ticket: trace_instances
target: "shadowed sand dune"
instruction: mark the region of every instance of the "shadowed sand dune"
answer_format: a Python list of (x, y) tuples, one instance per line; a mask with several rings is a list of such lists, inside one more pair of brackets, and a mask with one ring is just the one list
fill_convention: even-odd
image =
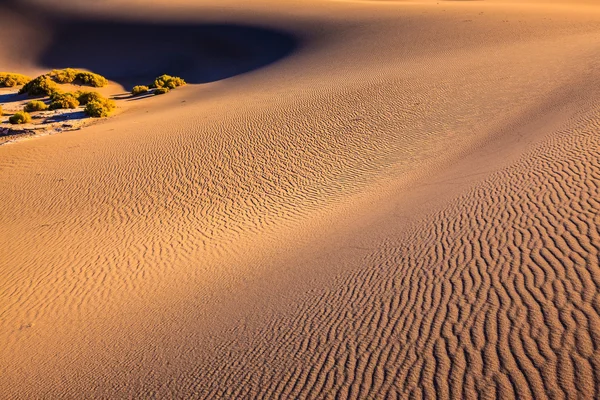
[(94, 71), (126, 86), (150, 82), (157, 76), (166, 73), (184, 77), (190, 83), (205, 83), (223, 79), (260, 68), (289, 55), (299, 44), (298, 38), (284, 32), (252, 25), (167, 23), (156, 21), (107, 19), (77, 16), (52, 12), (52, 7), (15, 1), (7, 4), (13, 12), (26, 18), (30, 24), (40, 26), (39, 33), (50, 38), (42, 51), (34, 62), (41, 67), (52, 69), (73, 67), (84, 68)]
[[(40, 57), (39, 64), (51, 68), (62, 68), (74, 65), (92, 70), (124, 85), (151, 82), (156, 76), (166, 73), (182, 76), (190, 83), (205, 83), (220, 80), (262, 67), (278, 60), (291, 53), (298, 44), (297, 39), (284, 33), (257, 27), (229, 25), (196, 25), (147, 23), (120, 23), (112, 21), (91, 20), (59, 21), (53, 28), (55, 32), (53, 41)], [(73, 32), (85, 32), (85, 35), (74, 35)], [(119, 63), (114, 63), (114, 57), (119, 59)]]
[[(122, 1), (84, 2), (33, 0), (5, 7), (14, 16), (35, 6), (47, 21), (34, 26), (0, 12), (15, 40), (0, 43), (0, 71), (17, 65), (30, 72), (73, 63), (108, 74), (123, 85), (170, 63), (195, 84), (164, 96), (126, 103), (122, 114), (82, 130), (0, 146), (0, 238), (0, 369), (0, 398), (596, 398), (600, 392), (600, 146), (599, 61), (600, 8), (590, 1), (285, 1)], [(102, 59), (82, 48), (85, 26), (98, 41)], [(47, 27), (53, 33), (27, 52), (10, 55)], [(173, 48), (153, 58), (153, 42), (166, 46), (174, 41)], [(114, 47), (115, 60), (106, 59)]]

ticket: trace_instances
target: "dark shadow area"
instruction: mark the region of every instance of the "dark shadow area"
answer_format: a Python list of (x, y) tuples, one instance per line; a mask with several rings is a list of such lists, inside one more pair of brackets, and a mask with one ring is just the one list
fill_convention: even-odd
[(53, 40), (41, 57), (40, 64), (49, 68), (63, 68), (68, 67), (85, 68), (105, 76), (128, 87), (133, 85), (150, 83), (155, 77), (164, 73), (183, 77), (188, 83), (205, 83), (219, 80), (254, 70), (274, 62), (290, 54), (298, 45), (298, 41), (291, 35), (263, 28), (235, 25), (146, 24), (138, 22), (119, 22), (95, 20), (56, 20), (54, 26)]
[(46, 117), (43, 117), (44, 119), (43, 123), (52, 123), (70, 121), (74, 121), (83, 119), (88, 118), (84, 111), (72, 111)]
[(150, 92), (144, 94), (134, 95), (130, 94), (132, 93), (127, 93), (111, 96), (111, 99), (118, 100), (130, 101), (134, 101), (144, 99), (151, 97), (154, 97), (154, 94), (151, 90)]
[(156, 76), (163, 74), (180, 76), (190, 83), (205, 83), (219, 80), (255, 70), (275, 62), (291, 54), (300, 44), (299, 38), (287, 32), (264, 27), (235, 24), (179, 23), (131, 21), (94, 18), (84, 15), (71, 16), (55, 12), (49, 7), (45, 7), (38, 3), (29, 3), (18, 0), (0, 0), (0, 13), (4, 7), (25, 16), (31, 22), (31, 26), (40, 26), (40, 35), (53, 38), (51, 42), (45, 49), (38, 60), (40, 65), (49, 69), (70, 67), (87, 69), (100, 74), (129, 88), (134, 85), (151, 83)]
[(13, 102), (22, 101), (28, 98), (26, 95), (20, 95), (17, 93), (12, 92), (14, 93), (0, 93), (0, 103), (9, 103)]

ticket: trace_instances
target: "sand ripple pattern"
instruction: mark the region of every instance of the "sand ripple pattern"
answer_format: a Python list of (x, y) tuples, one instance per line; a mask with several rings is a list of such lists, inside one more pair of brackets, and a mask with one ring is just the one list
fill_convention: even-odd
[[(236, 21), (287, 30), (302, 38), (302, 47), (277, 63), (221, 82), (183, 88), (164, 96), (129, 103), (122, 114), (85, 129), (0, 147), (0, 353), (0, 398), (8, 398), (506, 398), (600, 398), (600, 257), (600, 110), (597, 103), (600, 13), (543, 0), (423, 1), (377, 2), (302, 1), (174, 0), (149, 2), (144, 16), (138, 2), (111, 0), (93, 3), (92, 16), (104, 9), (121, 18), (127, 7), (136, 19)], [(35, 53), (12, 25), (28, 31), (30, 20), (0, 24), (31, 57)], [(447, 167), (466, 173), (459, 185), (438, 183)], [(422, 192), (440, 199), (417, 205), (405, 200)], [(67, 8), (85, 7), (84, 2), (43, 0)], [(0, 42), (0, 58), (19, 59)], [(50, 36), (42, 25), (31, 37)]]
[[(308, 300), (292, 317), (277, 321), (255, 337), (249, 352), (232, 350), (236, 342), (220, 349), (222, 356), (237, 363), (229, 368), (213, 370), (196, 390), (202, 390), (205, 398), (433, 398), (597, 398), (600, 394), (600, 132), (600, 114), (597, 110), (555, 134), (516, 163), (496, 173), (416, 228), (403, 240), (390, 240), (365, 260), (364, 269), (336, 283), (337, 289)], [(225, 358), (213, 365), (225, 366)]]

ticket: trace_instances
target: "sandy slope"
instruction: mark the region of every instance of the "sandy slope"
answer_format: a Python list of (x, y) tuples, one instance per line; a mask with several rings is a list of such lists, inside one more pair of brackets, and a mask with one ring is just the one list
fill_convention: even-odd
[[(0, 70), (22, 67), (26, 72), (65, 66), (48, 49), (90, 69), (104, 69), (123, 85), (166, 66), (200, 65), (190, 77), (194, 84), (163, 97), (130, 102), (121, 115), (86, 129), (0, 147), (0, 235), (5, 241), (0, 253), (0, 398), (156, 397), (243, 398), (497, 398), (590, 398), (600, 395), (600, 202), (600, 78), (597, 74), (600, 9), (591, 1), (285, 1), (154, 2), (114, 0), (88, 3), (34, 0), (6, 2), (0, 16), (21, 15), (6, 28), (15, 40), (0, 44)], [(88, 25), (99, 49), (113, 48), (122, 70), (73, 46), (64, 28)], [(155, 64), (140, 72), (134, 43), (147, 53), (155, 31), (168, 41), (183, 37), (173, 49), (149, 57)], [(15, 45), (39, 34), (36, 29), (47, 33), (37, 49), (14, 56)], [(111, 26), (124, 37), (115, 48), (102, 37)]]

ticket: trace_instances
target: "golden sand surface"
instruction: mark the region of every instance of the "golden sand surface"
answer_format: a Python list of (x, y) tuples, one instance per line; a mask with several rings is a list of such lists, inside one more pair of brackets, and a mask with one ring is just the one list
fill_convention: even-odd
[(162, 73), (181, 74), (190, 84), (164, 96), (122, 102), (119, 114), (84, 129), (0, 145), (0, 398), (227, 398), (341, 399), (494, 398), (598, 398), (600, 390), (600, 4), (590, 0), (377, 1), (105, 0), (99, 3), (70, 0), (8, 0), (0, 4), (0, 70), (36, 74), (52, 68), (77, 67), (102, 73), (124, 89)]

